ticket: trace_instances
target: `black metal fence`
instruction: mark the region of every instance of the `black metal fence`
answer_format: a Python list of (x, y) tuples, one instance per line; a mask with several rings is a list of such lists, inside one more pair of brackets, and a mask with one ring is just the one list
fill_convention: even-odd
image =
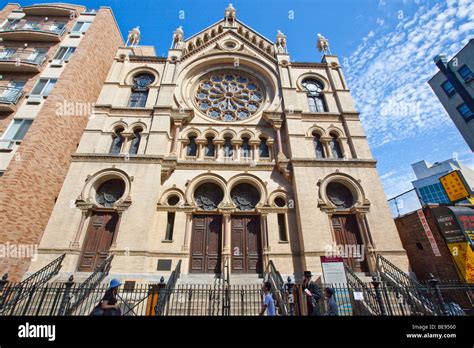
[[(321, 284), (322, 291), (327, 287), (333, 289), (335, 298), (340, 316), (420, 316), (424, 315), (445, 316), (474, 315), (473, 307), (474, 301), (474, 285), (469, 285), (464, 283), (447, 281), (436, 281), (420, 282), (416, 288), (404, 287), (404, 291), (385, 282), (376, 279), (371, 283), (364, 283), (364, 286), (354, 286), (347, 284)], [(293, 304), (289, 303), (290, 311), (296, 315), (306, 315), (308, 311), (306, 299), (302, 291), (302, 285), (295, 285), (293, 291)], [(420, 303), (406, 294), (419, 290), (424, 302)], [(321, 314), (327, 313), (327, 300), (322, 298), (319, 303)]]

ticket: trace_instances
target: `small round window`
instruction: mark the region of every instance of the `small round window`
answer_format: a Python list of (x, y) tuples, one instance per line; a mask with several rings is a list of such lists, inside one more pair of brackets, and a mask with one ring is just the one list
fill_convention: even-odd
[(277, 207), (284, 207), (286, 205), (286, 201), (285, 199), (281, 197), (276, 197), (278, 198), (275, 198), (274, 202)]
[(174, 206), (178, 204), (180, 200), (179, 196), (175, 195), (171, 195), (168, 199), (167, 201), (169, 206)]
[(97, 190), (96, 195), (96, 200), (99, 205), (110, 208), (122, 197), (125, 191), (125, 183), (120, 179), (111, 179), (101, 184)]

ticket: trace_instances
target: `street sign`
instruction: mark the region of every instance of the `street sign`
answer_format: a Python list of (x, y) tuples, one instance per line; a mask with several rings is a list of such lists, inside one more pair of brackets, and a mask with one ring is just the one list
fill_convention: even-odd
[(440, 182), (447, 194), (447, 195), (451, 202), (456, 202), (467, 198), (471, 196), (471, 192), (470, 187), (466, 184), (462, 175), (459, 170), (455, 170), (446, 175), (439, 178)]

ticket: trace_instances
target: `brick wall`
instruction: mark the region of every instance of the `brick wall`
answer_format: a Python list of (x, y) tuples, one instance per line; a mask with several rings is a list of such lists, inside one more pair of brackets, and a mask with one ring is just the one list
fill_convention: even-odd
[[(432, 213), (430, 205), (423, 209), (424, 213), (441, 255), (437, 257), (434, 253), (418, 216), (417, 212), (412, 213), (395, 219), (396, 226), (398, 231), (404, 248), (407, 252), (412, 271), (414, 272), (419, 280), (429, 280), (429, 273), (433, 273), (438, 279), (458, 280), (459, 278), (457, 271), (447, 246), (438, 228), (436, 220)], [(417, 242), (422, 247), (421, 251), (417, 245)]]
[[(117, 48), (124, 43), (111, 13), (110, 9), (101, 9), (68, 64), (21, 144), (19, 151), (21, 161), (12, 161), (1, 179), (0, 192), (0, 243), (37, 244), (40, 240), (70, 163), (71, 156), (75, 151), (88, 120), (88, 115), (63, 116), (57, 114), (58, 106), (65, 100), (71, 103), (92, 103), (96, 101), (112, 62)], [(27, 269), (30, 260), (9, 258), (0, 261), (0, 272), (8, 270), (11, 280), (19, 279)]]

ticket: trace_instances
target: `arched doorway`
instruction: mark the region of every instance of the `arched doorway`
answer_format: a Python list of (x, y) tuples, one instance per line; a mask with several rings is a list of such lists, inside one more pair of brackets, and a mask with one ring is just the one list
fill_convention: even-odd
[(369, 272), (366, 256), (365, 244), (357, 221), (357, 215), (350, 213), (350, 208), (354, 205), (355, 201), (352, 193), (347, 186), (338, 182), (330, 182), (326, 188), (326, 194), (329, 200), (336, 208), (336, 213), (331, 216), (331, 220), (336, 244), (342, 250), (344, 263), (354, 271), (359, 272)]
[(260, 220), (260, 216), (254, 212), (257, 204), (260, 200), (260, 193), (254, 186), (246, 183), (242, 183), (235, 186), (231, 191), (231, 198), (236, 207), (237, 212), (231, 216), (231, 268), (233, 273), (263, 273), (262, 248), (262, 241)]
[(120, 179), (112, 179), (104, 182), (97, 188), (95, 198), (98, 208), (91, 213), (90, 221), (84, 241), (82, 250), (78, 266), (78, 271), (83, 272), (89, 272), (94, 271), (96, 267), (100, 265), (108, 256), (109, 250), (114, 240), (119, 219), (119, 215), (113, 209), (115, 203), (124, 195), (125, 189), (125, 183)]
[(222, 239), (222, 216), (217, 214), (217, 209), (224, 196), (222, 189), (216, 183), (204, 183), (197, 188), (194, 193), (194, 199), (199, 211), (193, 215), (193, 226), (191, 248), (190, 272), (197, 273), (221, 273)]

